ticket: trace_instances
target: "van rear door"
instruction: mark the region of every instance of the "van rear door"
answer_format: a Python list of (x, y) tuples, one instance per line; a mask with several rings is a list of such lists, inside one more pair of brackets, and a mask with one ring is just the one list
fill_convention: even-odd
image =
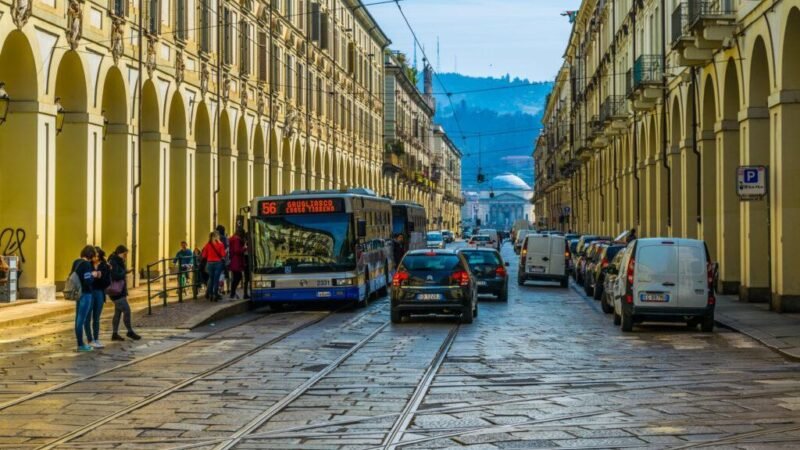
[(673, 241), (665, 240), (663, 241), (652, 241), (640, 243), (635, 260), (634, 300), (637, 305), (659, 307), (679, 307), (678, 268), (678, 245)]
[(707, 306), (708, 298), (707, 262), (706, 249), (702, 242), (698, 241), (691, 241), (681, 244), (678, 248), (679, 269), (678, 273), (679, 299), (680, 307), (701, 308)]
[(566, 241), (563, 236), (551, 235), (549, 237), (550, 243), (549, 274), (558, 275), (564, 275), (566, 270)]
[(542, 235), (529, 235), (526, 237), (527, 253), (525, 267), (525, 272), (532, 274), (546, 274), (550, 273), (550, 237)]

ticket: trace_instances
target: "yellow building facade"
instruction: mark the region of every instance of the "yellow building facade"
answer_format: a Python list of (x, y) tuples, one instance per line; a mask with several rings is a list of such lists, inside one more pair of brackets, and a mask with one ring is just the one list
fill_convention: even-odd
[[(800, 154), (794, 149), (800, 142), (800, 6), (799, 0), (587, 0), (581, 4), (565, 54), (565, 61), (546, 109), (545, 126), (534, 153), (537, 162), (536, 197), (537, 216), (544, 212), (550, 223), (584, 232), (614, 235), (627, 228), (637, 228), (640, 236), (675, 236), (704, 239), (712, 259), (720, 264), (720, 289), (748, 301), (768, 301), (778, 311), (800, 311), (800, 275), (790, 259), (800, 248), (791, 230), (800, 225), (800, 183), (792, 173), (800, 167)], [(741, 202), (737, 194), (737, 168), (748, 164), (768, 167), (768, 198)], [(551, 211), (559, 211), (560, 220)]]
[(22, 258), (21, 297), (51, 300), (83, 245), (96, 244), (110, 252), (120, 243), (130, 247), (136, 268), (173, 254), (182, 240), (201, 247), (216, 224), (232, 229), (236, 215), (256, 196), (285, 193), (298, 189), (367, 187), (383, 193), (383, 53), (389, 41), (359, 0), (275, 0), (271, 2), (212, 0), (0, 0), (0, 230), (11, 230), (12, 241), (0, 243), (0, 251), (19, 253)]
[(433, 210), (429, 215), (438, 229), (452, 231), (461, 235), (461, 208), (464, 203), (461, 191), (461, 165), (462, 153), (450, 139), (443, 128), (437, 125), (433, 130), (433, 150), (434, 160), (432, 181), (436, 184), (433, 191)]

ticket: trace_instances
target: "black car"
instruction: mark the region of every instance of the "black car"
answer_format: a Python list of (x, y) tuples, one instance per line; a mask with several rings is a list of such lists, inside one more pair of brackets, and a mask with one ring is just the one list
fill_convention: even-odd
[(485, 248), (462, 248), (457, 252), (465, 257), (469, 266), (471, 272), (476, 279), (477, 284), (478, 294), (491, 294), (497, 297), (499, 301), (507, 302), (508, 298), (508, 272), (506, 268), (509, 264), (504, 262), (499, 252), (493, 249)]
[(465, 256), (452, 250), (431, 249), (410, 251), (403, 258), (392, 280), (391, 307), (391, 319), (393, 323), (400, 323), (404, 317), (413, 314), (450, 314), (460, 317), (461, 323), (470, 324), (478, 314), (477, 297), (477, 282), (470, 270)]
[(609, 264), (619, 252), (626, 247), (620, 244), (599, 244), (592, 257), (592, 262), (585, 272), (585, 280), (584, 284), (587, 295), (592, 295), (595, 300), (600, 300), (604, 289), (605, 278)]

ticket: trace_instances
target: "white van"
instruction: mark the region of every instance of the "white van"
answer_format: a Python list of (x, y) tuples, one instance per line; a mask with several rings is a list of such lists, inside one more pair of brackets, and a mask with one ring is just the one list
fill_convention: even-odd
[(496, 229), (490, 229), (481, 229), (478, 234), (481, 235), (485, 235), (490, 237), (489, 245), (494, 248), (498, 250), (501, 248), (500, 244), (499, 234)]
[(676, 238), (647, 238), (631, 241), (619, 267), (613, 294), (615, 325), (621, 325), (622, 331), (630, 331), (635, 323), (646, 321), (685, 321), (690, 328), (701, 324), (702, 331), (709, 332), (713, 330), (715, 301), (713, 286), (713, 270), (705, 242), (700, 240)]
[(567, 250), (565, 237), (556, 235), (528, 234), (523, 241), (520, 254), (520, 264), (518, 274), (518, 284), (523, 285), (527, 280), (556, 281), (560, 282), (561, 287), (567, 287), (568, 283), (566, 254)]

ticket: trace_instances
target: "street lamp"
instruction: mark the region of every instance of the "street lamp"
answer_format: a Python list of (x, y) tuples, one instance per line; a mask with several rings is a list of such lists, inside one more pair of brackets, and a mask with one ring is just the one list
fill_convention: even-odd
[(55, 97), (56, 115), (56, 122), (55, 120), (56, 135), (60, 134), (63, 128), (64, 122), (64, 109), (62, 105), (61, 106), (61, 101), (60, 97)]
[(8, 112), (10, 100), (9, 96), (5, 88), (5, 83), (0, 81), (0, 125), (2, 125), (6, 120)]

